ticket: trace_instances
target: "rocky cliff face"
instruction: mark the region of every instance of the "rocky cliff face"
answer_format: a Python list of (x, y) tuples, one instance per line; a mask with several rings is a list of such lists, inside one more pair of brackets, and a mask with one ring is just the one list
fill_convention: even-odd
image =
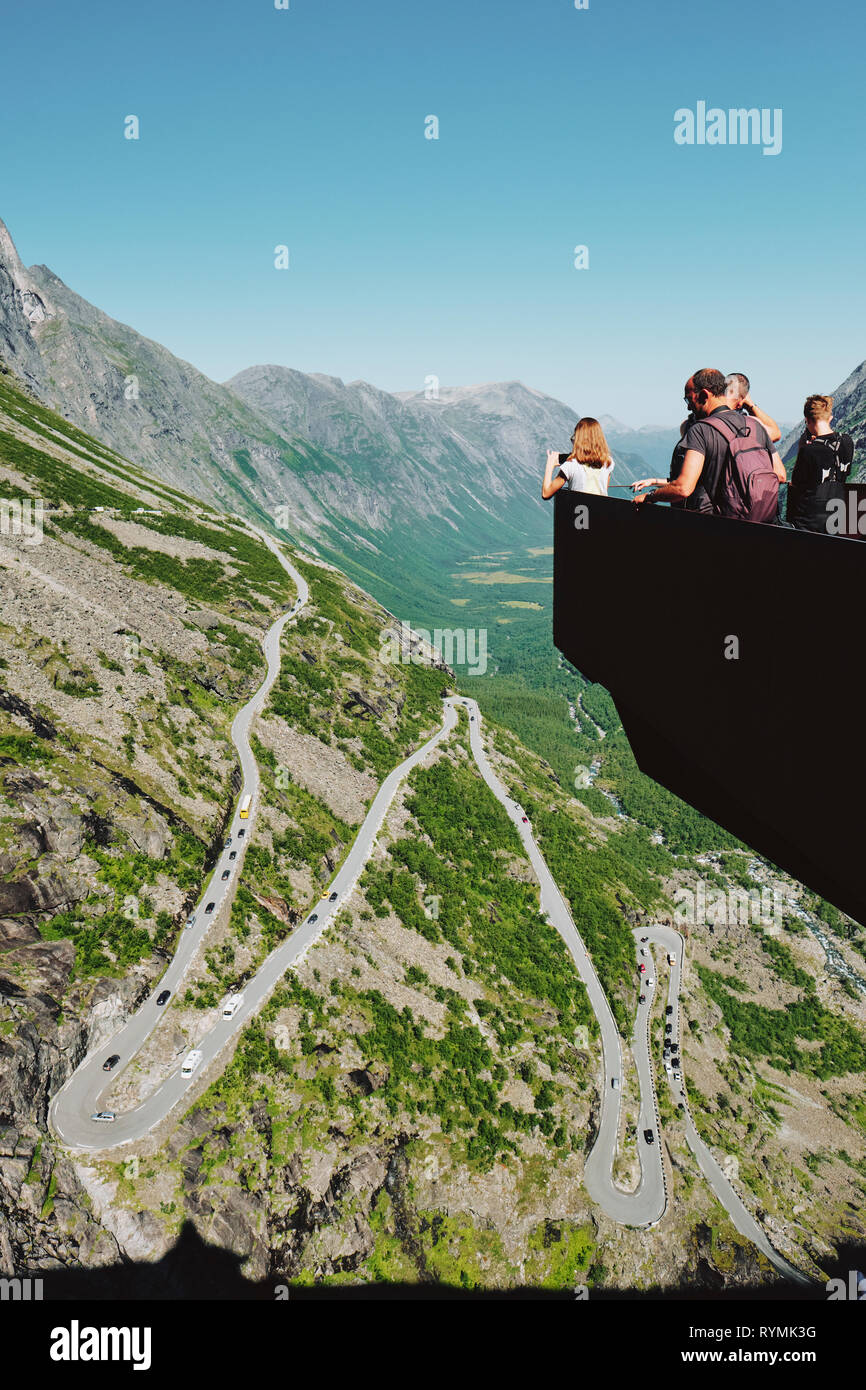
[(0, 220), (0, 360), (6, 361), (29, 386), (38, 390), (44, 386), (46, 375), (35, 332), (38, 326), (56, 317), (56, 309), (45, 299), (43, 291), (22, 264), (5, 224)]

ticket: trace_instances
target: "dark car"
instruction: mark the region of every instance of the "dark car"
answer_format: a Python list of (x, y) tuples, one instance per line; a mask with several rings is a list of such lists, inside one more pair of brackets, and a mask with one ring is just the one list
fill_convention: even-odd
[(332, 902), (336, 901), (338, 897), (338, 893), (335, 891), (330, 894), (328, 901)]
[(222, 882), (230, 878), (230, 871), (228, 868), (223, 871), (221, 877)]
[(246, 832), (245, 833), (245, 828), (241, 828), (238, 832), (238, 838), (240, 839), (244, 837)]
[(229, 854), (229, 860), (232, 861), (236, 860), (237, 856), (237, 851), (232, 850)]
[(646, 999), (646, 998), (645, 994), (640, 994), (639, 999), (639, 1003), (641, 1004), (645, 1003)]
[(120, 1060), (119, 1054), (112, 1054), (103, 1064), (103, 1071), (109, 1071), (113, 1070)]
[(156, 1002), (158, 1006), (164, 1005), (170, 997), (170, 990), (163, 990), (158, 996)]
[(233, 837), (229, 834), (225, 842), (225, 848), (228, 848), (229, 845), (231, 845)]
[(648, 936), (644, 936), (640, 939), (642, 943), (646, 943), (648, 940)]
[(213, 901), (208, 903), (205, 909), (205, 914), (211, 914), (214, 910), (215, 906), (215, 902)]
[(308, 920), (311, 924), (318, 920), (318, 913), (312, 913)]
[(679, 1056), (672, 1056), (671, 1059), (672, 1067), (679, 1068), (681, 1063)]
[(671, 1016), (673, 1013), (673, 1006), (669, 1004), (666, 1008), (666, 1015)]
[(650, 1144), (654, 1142), (654, 1135), (652, 1129), (646, 1129), (644, 1132), (644, 1138), (647, 1143)]
[(672, 1033), (672, 1024), (668, 1022), (665, 1026), (665, 1030), (666, 1034)]

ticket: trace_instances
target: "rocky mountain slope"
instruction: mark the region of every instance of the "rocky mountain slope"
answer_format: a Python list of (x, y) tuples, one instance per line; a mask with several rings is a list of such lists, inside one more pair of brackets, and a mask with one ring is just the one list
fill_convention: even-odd
[[(153, 986), (222, 837), (235, 785), (228, 722), (262, 674), (258, 640), (273, 614), (292, 601), (285, 573), (237, 522), (175, 493), (41, 406), (6, 376), (0, 377), (0, 481), (5, 495), (47, 499), (43, 533), (0, 537), (0, 1267), (7, 1274), (170, 1258), (187, 1230), (239, 1259), (248, 1278), (277, 1282), (397, 1280), (477, 1285), (731, 1288), (772, 1278), (697, 1178), (669, 1094), (659, 1087), (674, 1202), (653, 1237), (613, 1226), (587, 1199), (580, 1176), (597, 1115), (598, 1044), (584, 994), (557, 937), (538, 915), (531, 865), (468, 754), (465, 722), (399, 792), (365, 875), (337, 920), (243, 1035), (224, 1071), (200, 1077), (190, 1107), (129, 1154), (73, 1159), (46, 1132), (47, 1101), (91, 1044), (108, 1036)], [(341, 859), (381, 777), (438, 723), (447, 672), (381, 660), (392, 617), (337, 571), (296, 553), (311, 590), (310, 606), (286, 634), (281, 675), (256, 731), (264, 801), (230, 913), (215, 928), (158, 1033), (116, 1087), (119, 1104), (156, 1079), (201, 1032), (226, 988), (239, 986), (315, 901)], [(802, 926), (770, 950), (759, 927), (720, 922), (689, 928), (684, 1064), (697, 1120), (717, 1150), (740, 1164), (742, 1190), (788, 1253), (821, 1266), (840, 1236), (861, 1240), (866, 1146), (861, 1096), (863, 1003)], [(491, 725), (488, 753), (531, 819), (627, 1031), (635, 1000), (632, 924), (669, 910), (673, 891), (699, 874), (722, 886), (751, 876), (748, 856), (673, 854), (628, 817), (582, 805), (511, 732)], [(621, 1180), (637, 1176), (633, 1102), (627, 1087)], [(853, 971), (860, 938), (839, 921), (826, 928)]]

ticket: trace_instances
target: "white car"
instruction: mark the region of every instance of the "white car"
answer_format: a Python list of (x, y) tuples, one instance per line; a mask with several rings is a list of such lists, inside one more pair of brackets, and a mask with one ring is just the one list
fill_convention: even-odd
[(647, 977), (645, 982), (647, 987), (649, 988), (653, 987), (654, 983), (653, 977)]
[(93, 1114), (90, 1117), (92, 1121), (103, 1122), (113, 1122), (117, 1115), (112, 1111), (101, 1111)]
[(612, 1089), (620, 1089), (620, 1082), (618, 1077), (614, 1076), (612, 1079)]
[(673, 1080), (678, 1082), (682, 1079), (680, 1071), (673, 1071)]

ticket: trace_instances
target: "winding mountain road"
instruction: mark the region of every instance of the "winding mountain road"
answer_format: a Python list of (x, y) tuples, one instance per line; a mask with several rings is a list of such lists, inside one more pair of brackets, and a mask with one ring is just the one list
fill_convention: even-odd
[[(655, 1226), (665, 1213), (668, 1198), (649, 1040), (649, 1019), (655, 985), (644, 982), (647, 1003), (638, 1006), (632, 1043), (640, 1090), (638, 1145), (641, 1178), (634, 1192), (622, 1191), (612, 1179), (618, 1142), (623, 1071), (621, 1041), (610, 1005), (566, 903), (536, 843), (523, 809), (511, 798), (487, 759), (480, 733), (481, 717), (476, 701), (464, 697), (446, 697), (442, 726), (385, 778), (328, 893), (289, 938), (276, 948), (243, 990), (243, 1003), (230, 1020), (220, 1016), (196, 1046), (203, 1056), (192, 1076), (183, 1076), (179, 1067), (134, 1109), (117, 1115), (111, 1125), (93, 1119), (104, 1097), (166, 1013), (156, 1003), (157, 995), (168, 988), (175, 995), (198, 949), (239, 876), (249, 836), (239, 836), (243, 823), (235, 816), (230, 840), (237, 857), (230, 861), (226, 844), (168, 969), (142, 1006), (111, 1039), (88, 1055), (50, 1102), (49, 1126), (68, 1149), (86, 1152), (113, 1149), (142, 1139), (172, 1111), (266, 1001), (288, 969), (299, 961), (337, 913), (359, 879), (399, 783), (456, 727), (460, 705), (469, 715), (470, 746), (481, 775), (513, 821), (539, 882), (541, 911), (562, 937), (586, 990), (601, 1031), (600, 1119), (596, 1140), (586, 1162), (584, 1180), (589, 1195), (614, 1221), (638, 1227)], [(297, 585), (297, 601), (269, 628), (263, 643), (268, 672), (260, 688), (234, 718), (230, 733), (239, 756), (243, 778), (240, 800), (251, 796), (248, 825), (251, 829), (259, 803), (260, 779), (249, 738), (253, 719), (260, 714), (279, 672), (281, 633), (308, 601), (308, 585), (271, 538), (256, 529), (255, 534), (273, 551)], [(738, 1230), (753, 1242), (785, 1277), (804, 1283), (811, 1282), (775, 1251), (698, 1134), (686, 1107), (686, 1138), (704, 1175)], [(673, 1009), (673, 1038), (678, 1036), (679, 989), (685, 944), (678, 932), (661, 926), (643, 929), (645, 937), (676, 956), (671, 968), (668, 999)], [(115, 1071), (104, 1073), (103, 1062), (116, 1053), (123, 1059)], [(644, 1141), (644, 1130), (653, 1130), (653, 1143)], [(213, 912), (206, 915), (204, 905), (214, 902)], [(648, 952), (650, 977), (656, 969)]]

